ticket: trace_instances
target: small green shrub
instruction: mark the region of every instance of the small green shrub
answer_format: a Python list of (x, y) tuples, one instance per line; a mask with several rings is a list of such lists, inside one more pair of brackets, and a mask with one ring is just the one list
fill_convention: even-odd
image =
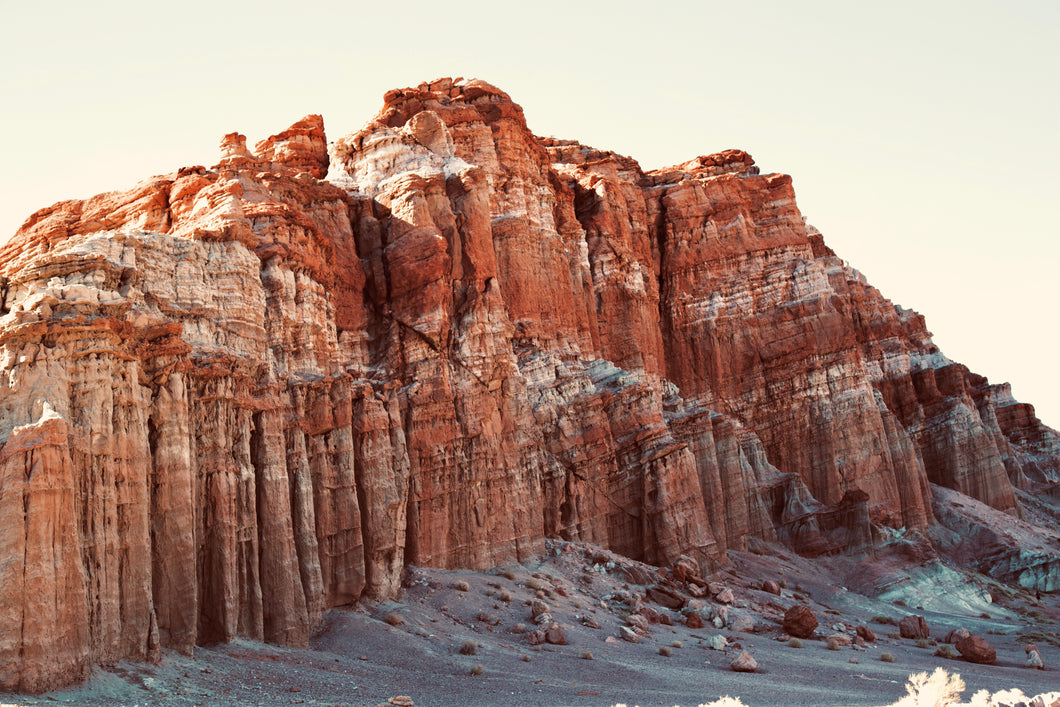
[(787, 643), (788, 646), (792, 648), (803, 648), (803, 642), (798, 638), (792, 637)]
[(959, 653), (955, 650), (953, 646), (946, 644), (941, 644), (936, 649), (933, 656), (956, 660), (960, 658)]
[(880, 661), (890, 663), (895, 663), (895, 657), (890, 653), (882, 653), (879, 658)]
[(476, 641), (471, 639), (464, 641), (464, 642), (458, 652), (463, 655), (477, 655), (478, 645)]

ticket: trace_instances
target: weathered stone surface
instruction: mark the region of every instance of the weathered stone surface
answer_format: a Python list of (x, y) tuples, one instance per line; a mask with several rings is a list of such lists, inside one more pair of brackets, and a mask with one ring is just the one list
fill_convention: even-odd
[[(761, 173), (748, 154), (734, 149), (647, 174), (629, 157), (532, 135), (517, 104), (486, 82), (447, 79), (389, 92), (376, 119), (328, 148), (321, 117), (309, 116), (249, 149), (242, 134), (226, 134), (217, 166), (185, 168), (116, 192), (38, 210), (0, 251), (0, 547), (0, 633), (0, 689), (38, 691), (81, 678), (94, 663), (156, 658), (161, 647), (190, 652), (195, 645), (243, 637), (302, 646), (327, 608), (396, 594), (404, 564), (483, 568), (530, 558), (550, 535), (593, 542), (637, 560), (668, 567), (689, 592), (704, 593), (700, 577), (753, 538), (786, 543), (809, 555), (859, 547), (871, 541), (870, 522), (921, 529), (933, 521), (929, 481), (966, 493), (1005, 513), (1017, 510), (1013, 486), (1029, 489), (1060, 471), (1060, 439), (1009, 394), (940, 355), (918, 315), (894, 306), (827, 248), (796, 208), (790, 177)], [(1059, 575), (1045, 559), (1025, 569), (1026, 581), (1047, 589)], [(658, 584), (662, 578), (632, 562), (621, 568), (635, 585)]]
[(992, 664), (996, 662), (996, 651), (983, 637), (975, 634), (971, 634), (957, 642), (955, 646), (957, 650), (966, 661), (975, 663)]
[(818, 625), (818, 621), (809, 608), (804, 605), (795, 605), (786, 611), (782, 623), (783, 630), (789, 635), (800, 638), (808, 638), (813, 636)]
[(757, 671), (758, 667), (757, 661), (746, 650), (742, 650), (734, 657), (730, 664), (731, 671), (740, 672), (747, 672), (752, 673)]
[(930, 637), (930, 631), (925, 619), (923, 616), (908, 615), (899, 620), (899, 629), (901, 637), (905, 638), (914, 639), (926, 638)]
[(856, 631), (856, 635), (864, 641), (870, 643), (874, 643), (876, 640), (876, 636), (872, 629), (864, 625), (858, 625), (855, 630)]

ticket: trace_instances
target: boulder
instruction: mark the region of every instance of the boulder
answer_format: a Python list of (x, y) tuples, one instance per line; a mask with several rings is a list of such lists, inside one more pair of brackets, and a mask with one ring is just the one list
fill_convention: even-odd
[(1044, 662), (1040, 653), (1040, 652), (1034, 644), (1030, 643), (1025, 645), (1026, 661), (1026, 667), (1034, 669), (1044, 670)]
[(876, 636), (872, 629), (864, 625), (860, 625), (855, 628), (856, 635), (866, 642), (873, 643), (876, 641)]
[(961, 640), (971, 635), (967, 629), (961, 628), (951, 630), (947, 633), (944, 642), (950, 644), (955, 644)]
[(762, 587), (763, 591), (779, 596), (783, 593), (780, 586), (776, 581), (768, 580), (764, 582)]
[(731, 669), (736, 672), (747, 672), (752, 673), (757, 671), (758, 665), (756, 661), (746, 650), (741, 650), (733, 659), (730, 665)]
[(686, 604), (686, 599), (676, 592), (658, 585), (649, 587), (646, 592), (648, 600), (652, 601), (660, 605), (673, 610), (679, 610)]
[(928, 638), (930, 635), (930, 631), (924, 617), (910, 615), (903, 618), (899, 621), (899, 629), (901, 637), (912, 639)]
[(703, 621), (701, 616), (698, 612), (690, 611), (684, 614), (686, 627), (693, 629), (699, 629), (703, 627)]
[(784, 631), (790, 635), (799, 638), (810, 638), (814, 633), (818, 625), (818, 621), (810, 609), (804, 605), (794, 605), (785, 613), (782, 624)]
[(996, 662), (996, 651), (983, 637), (975, 634), (971, 634), (957, 642), (955, 646), (957, 650), (966, 661), (981, 664), (992, 664)]

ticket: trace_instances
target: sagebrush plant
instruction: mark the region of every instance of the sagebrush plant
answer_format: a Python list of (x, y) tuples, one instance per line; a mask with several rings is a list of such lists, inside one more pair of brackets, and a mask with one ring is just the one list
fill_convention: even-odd
[(512, 598), (511, 593), (507, 590), (503, 590), (499, 593), (498, 598), (499, 600), (507, 603), (511, 602)]
[(461, 592), (470, 592), (470, 587), (468, 582), (462, 580), (457, 582), (453, 586), (453, 588)]
[(934, 656), (950, 659), (958, 659), (960, 656), (953, 646), (946, 644), (940, 644), (934, 652)]
[(404, 624), (405, 622), (404, 618), (399, 614), (395, 612), (389, 612), (385, 617), (385, 622), (392, 626), (398, 626)]
[(669, 646), (661, 646), (658, 650), (659, 654), (665, 657), (669, 657), (672, 656), (672, 648)]
[(885, 625), (897, 625), (898, 621), (894, 618), (889, 616), (881, 615), (877, 615), (872, 618), (872, 622)]
[(793, 637), (788, 640), (787, 645), (792, 648), (803, 648), (803, 642), (798, 638)]
[(478, 650), (478, 645), (476, 641), (468, 638), (461, 646), (459, 650), (460, 654), (465, 655), (476, 655)]
[(514, 582), (517, 578), (516, 574), (512, 570), (507, 570), (503, 572), (503, 576), (507, 579)]
[(946, 707), (956, 704), (966, 686), (958, 674), (950, 675), (942, 668), (937, 668), (929, 675), (925, 672), (910, 675), (906, 687), (907, 695), (891, 707)]
[(839, 642), (837, 639), (830, 637), (826, 641), (826, 646), (828, 650), (838, 651), (840, 647)]
[(590, 651), (586, 650), (581, 652), (581, 659), (588, 660), (593, 660), (593, 655)]
[(890, 663), (894, 663), (895, 659), (894, 655), (890, 653), (882, 653), (879, 657), (879, 661)]
[(484, 671), (484, 666), (481, 664), (476, 664), (470, 669), (469, 674), (473, 676), (481, 675)]
[(680, 649), (683, 648), (683, 643), (679, 640), (674, 640), (671, 645), (674, 648)]

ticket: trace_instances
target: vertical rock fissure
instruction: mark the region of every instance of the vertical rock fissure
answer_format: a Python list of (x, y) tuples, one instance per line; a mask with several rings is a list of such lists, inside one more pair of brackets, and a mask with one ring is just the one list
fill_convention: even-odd
[[(366, 492), (367, 474), (363, 461), (362, 455), (358, 453), (356, 441), (351, 447), (350, 454), (353, 463), (354, 487), (358, 502), (358, 508), (360, 519), (359, 531), (365, 560), (364, 565), (364, 587), (370, 587), (375, 586), (375, 574), (374, 563), (367, 560), (373, 556), (374, 549), (372, 535), (369, 531), (371, 520)], [(350, 419), (356, 419), (355, 402), (351, 402)], [(352, 430), (355, 436), (357, 434), (356, 430)]]

